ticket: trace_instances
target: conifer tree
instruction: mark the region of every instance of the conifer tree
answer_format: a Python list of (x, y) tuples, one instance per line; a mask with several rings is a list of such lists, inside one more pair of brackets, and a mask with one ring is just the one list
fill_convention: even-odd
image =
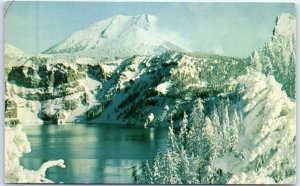
[(133, 183), (138, 184), (140, 183), (140, 175), (138, 173), (138, 169), (137, 171), (136, 165), (134, 165), (130, 168), (132, 169), (132, 173)]
[(180, 143), (182, 147), (186, 148), (187, 140), (188, 132), (187, 127), (188, 123), (188, 119), (187, 119), (188, 117), (186, 113), (187, 112), (184, 112), (183, 121), (182, 119), (181, 126), (179, 136)]
[(223, 132), (223, 148), (224, 152), (228, 152), (229, 148), (230, 140), (230, 130), (229, 119), (228, 108), (226, 104), (225, 107), (223, 111), (222, 116)]
[(292, 58), (294, 57), (290, 57), (288, 65), (288, 71), (286, 76), (285, 77), (287, 80), (288, 81), (284, 84), (287, 86), (286, 91), (289, 96), (293, 98), (295, 98), (295, 94), (296, 78), (296, 66), (294, 61), (296, 60)]
[(212, 124), (214, 129), (214, 133), (216, 142), (216, 150), (215, 148), (217, 155), (217, 156), (221, 153), (220, 150), (221, 152), (223, 137), (223, 132), (221, 130), (220, 120), (218, 114), (217, 108), (215, 107), (214, 106), (212, 117)]
[(191, 182), (190, 171), (191, 173), (190, 168), (190, 166), (186, 152), (183, 147), (182, 145), (181, 148), (180, 152), (181, 162), (179, 167), (181, 182), (184, 184), (190, 184)]
[(207, 165), (205, 168), (205, 176), (204, 174), (202, 183), (207, 184), (211, 184), (216, 183), (215, 171), (214, 170), (212, 166), (211, 165)]
[(177, 169), (176, 160), (172, 157), (172, 153), (167, 150), (164, 154), (164, 171), (163, 184), (176, 184), (181, 183), (177, 173)]
[(236, 150), (237, 142), (238, 144), (239, 132), (239, 127), (240, 123), (238, 115), (235, 109), (234, 113), (231, 127), (230, 144), (230, 148), (234, 151)]
[(200, 156), (202, 161), (200, 162), (199, 177), (201, 178), (200, 181), (202, 183), (210, 183), (210, 178), (208, 179), (207, 171), (209, 166), (210, 166), (212, 161), (216, 156), (216, 142), (214, 132), (211, 121), (209, 117), (206, 117), (203, 126), (203, 132), (201, 135), (201, 152)]
[(215, 129), (216, 134), (219, 134), (221, 130), (220, 120), (219, 117), (217, 108), (214, 106), (212, 116), (212, 122), (213, 126)]
[(159, 154), (158, 153), (154, 161), (153, 166), (153, 177), (154, 183), (161, 183), (161, 171), (160, 173), (161, 169), (160, 164)]
[(203, 114), (204, 109), (203, 100), (202, 102), (201, 98), (196, 99), (195, 101), (191, 115), (191, 121), (192, 123), (190, 124), (197, 126), (201, 126), (199, 125), (204, 119), (204, 112)]
[(145, 183), (149, 184), (153, 184), (153, 181), (150, 167), (147, 159), (143, 164), (143, 172), (145, 177), (144, 180), (145, 178)]
[(179, 147), (178, 146), (175, 134), (174, 135), (173, 122), (171, 119), (171, 123), (168, 129), (168, 150), (172, 152), (178, 152)]
[(205, 141), (206, 145), (206, 146), (209, 151), (208, 158), (210, 164), (211, 162), (211, 160), (215, 158), (216, 154), (216, 138), (213, 126), (212, 127), (212, 123), (209, 117), (206, 117), (205, 119), (203, 135), (203, 144)]
[(202, 103), (202, 101), (200, 98), (196, 100), (191, 115), (191, 122), (190, 126), (191, 126), (190, 130), (188, 134), (187, 141), (187, 148), (189, 151), (189, 153), (193, 153), (196, 156), (200, 154), (201, 150), (200, 146), (202, 129), (201, 130), (202, 125), (201, 127), (204, 118), (204, 114), (203, 111), (204, 107)]

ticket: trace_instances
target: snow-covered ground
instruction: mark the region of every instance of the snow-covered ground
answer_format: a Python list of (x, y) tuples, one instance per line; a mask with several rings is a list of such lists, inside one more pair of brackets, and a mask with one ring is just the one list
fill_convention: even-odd
[(45, 177), (47, 169), (56, 166), (57, 166), (65, 169), (64, 160), (55, 160), (46, 162), (42, 164), (39, 170), (28, 170), (23, 168), (20, 164), (20, 159), (24, 153), (30, 153), (31, 149), (30, 144), (25, 133), (22, 130), (22, 125), (18, 125), (14, 128), (6, 126), (5, 129), (5, 148), (4, 152), (5, 160), (5, 183), (44, 183), (54, 183)]

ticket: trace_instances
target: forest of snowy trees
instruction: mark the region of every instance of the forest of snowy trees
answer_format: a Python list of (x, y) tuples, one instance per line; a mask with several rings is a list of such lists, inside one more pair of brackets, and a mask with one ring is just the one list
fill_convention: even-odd
[[(158, 153), (154, 159), (145, 162), (141, 165), (133, 166), (133, 178), (135, 183), (160, 184), (254, 184), (295, 183), (296, 179), (296, 105), (295, 101), (296, 93), (296, 65), (295, 18), (287, 13), (278, 16), (271, 40), (265, 43), (264, 47), (256, 51), (246, 60), (249, 66), (245, 68), (246, 72), (238, 72), (245, 66), (235, 66), (230, 74), (236, 74), (236, 78), (232, 79), (230, 83), (235, 90), (229, 92), (223, 89), (222, 98), (209, 102), (198, 97), (192, 106), (193, 110), (188, 117), (185, 113), (180, 124), (180, 130), (174, 129), (172, 121), (170, 122), (166, 149)], [(214, 85), (219, 84), (222, 88), (227, 77), (220, 72), (214, 71), (209, 80), (215, 78), (220, 80), (209, 84)], [(207, 104), (214, 104), (213, 108), (207, 108)], [(200, 74), (209, 74), (207, 71)]]
[(253, 70), (249, 70), (247, 75), (240, 77), (239, 80), (237, 97), (242, 97), (235, 103), (228, 101), (223, 101), (208, 114), (204, 114), (204, 107), (200, 98), (195, 101), (192, 112), (189, 117), (184, 113), (179, 132), (174, 131), (172, 119), (169, 125), (168, 140), (165, 150), (157, 154), (154, 160), (146, 161), (140, 166), (134, 165), (132, 175), (135, 183), (154, 184), (214, 184), (237, 183), (289, 183), (294, 182), (295, 178), (296, 165), (295, 152), (295, 103), (290, 100), (285, 92), (281, 90), (281, 85), (275, 80), (273, 76), (266, 76)]

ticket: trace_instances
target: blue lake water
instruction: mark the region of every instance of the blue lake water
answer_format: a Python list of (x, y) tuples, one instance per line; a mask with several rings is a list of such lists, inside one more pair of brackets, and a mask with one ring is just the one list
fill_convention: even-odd
[(61, 159), (65, 160), (66, 169), (55, 167), (48, 169), (46, 177), (56, 182), (71, 183), (132, 183), (130, 166), (138, 164), (147, 159), (152, 160), (155, 156), (157, 152), (165, 147), (165, 143), (167, 139), (167, 129), (163, 128), (127, 128), (105, 125), (73, 124), (75, 125), (63, 125), (59, 126), (55, 125), (28, 126), (22, 128), (26, 133), (31, 144), (32, 152), (26, 155), (21, 159), (21, 163), (26, 169), (37, 170), (43, 162), (50, 160)]

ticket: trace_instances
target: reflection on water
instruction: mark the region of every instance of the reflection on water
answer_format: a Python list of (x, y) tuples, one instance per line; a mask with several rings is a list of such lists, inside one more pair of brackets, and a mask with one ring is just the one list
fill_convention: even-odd
[(46, 177), (56, 182), (73, 183), (132, 183), (131, 172), (129, 169), (132, 165), (140, 163), (142, 160), (153, 159), (157, 152), (163, 148), (167, 137), (167, 130), (160, 128), (155, 129), (153, 128), (148, 129), (126, 128), (98, 125), (76, 125), (64, 125), (60, 126), (52, 125), (48, 125), (24, 127), (24, 130), (27, 134), (32, 148), (32, 152), (26, 155), (21, 159), (21, 163), (25, 168), (37, 170), (43, 162), (56, 159), (64, 159), (67, 168), (63, 169), (58, 167), (54, 167), (48, 170)]

